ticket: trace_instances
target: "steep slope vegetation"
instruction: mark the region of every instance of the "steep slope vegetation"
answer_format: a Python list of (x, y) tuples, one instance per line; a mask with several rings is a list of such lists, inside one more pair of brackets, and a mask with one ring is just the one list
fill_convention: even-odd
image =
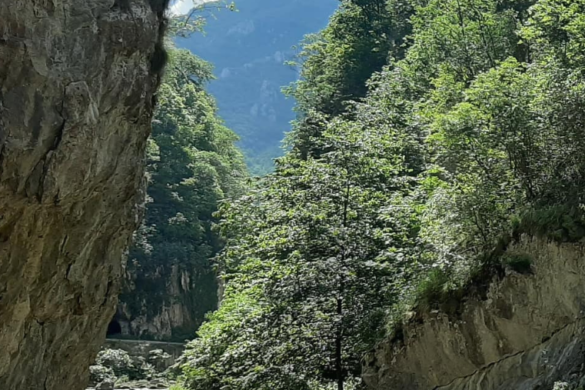
[[(201, 329), (187, 352), (184, 368), (184, 387), (198, 390), (221, 389), (350, 389), (362, 387), (360, 359), (378, 343), (401, 339), (404, 320), (424, 317), (424, 313), (460, 314), (464, 297), (485, 297), (491, 281), (509, 269), (529, 273), (533, 256), (539, 269), (546, 260), (530, 249), (528, 257), (504, 251), (519, 246), (522, 234), (560, 242), (577, 242), (585, 236), (583, 208), (585, 190), (584, 79), (585, 1), (552, 0), (516, 1), (484, 0), (345, 0), (323, 33), (308, 39), (302, 48), (302, 78), (293, 89), (299, 115), (290, 138), (292, 151), (277, 162), (277, 169), (246, 196), (221, 208), (222, 228), (228, 244), (221, 257), (226, 288), (224, 304)], [(496, 361), (506, 351), (523, 350), (504, 345), (487, 359), (469, 352), (469, 364), (444, 365), (453, 380)], [(378, 381), (367, 381), (372, 389), (407, 388), (409, 377), (392, 383), (393, 368), (387, 354), (383, 350), (372, 370), (383, 370)], [(567, 375), (538, 364), (536, 372), (510, 371), (507, 379), (514, 383), (514, 375), (550, 376), (542, 385)], [(417, 377), (425, 390), (447, 383)], [(575, 309), (557, 323), (575, 324)]]
[(289, 122), (295, 118), (292, 109), (294, 102), (285, 98), (280, 89), (297, 79), (297, 71), (284, 63), (294, 58), (295, 52), (293, 48), (305, 34), (315, 32), (324, 27), (338, 4), (337, 0), (293, 0), (276, 3), (272, 0), (241, 0), (236, 2), (237, 12), (217, 11), (214, 17), (208, 17), (204, 35), (195, 35), (187, 39), (177, 39), (178, 46), (189, 49), (214, 65), (217, 80), (210, 83), (209, 91), (217, 99), (220, 112), (228, 127), (234, 130), (242, 139), (241, 144), (252, 174), (263, 174), (273, 169), (272, 159), (281, 155), (280, 144), (284, 134), (290, 127)]
[(494, 274), (484, 294), (468, 294), (457, 313), (436, 310), (430, 313), (420, 312), (401, 328), (400, 336), (378, 345), (375, 352), (366, 359), (363, 376), (370, 389), (430, 389), (453, 390), (475, 389), (490, 390), (522, 390), (545, 389), (552, 390), (556, 382), (561, 389), (576, 389), (568, 384), (583, 385), (584, 370), (585, 324), (582, 311), (585, 254), (583, 244), (551, 241), (545, 238), (526, 235), (510, 245), (505, 254), (509, 258), (522, 258), (530, 260), (525, 268), (509, 266), (499, 276)]
[(173, 339), (181, 341), (192, 336), (203, 321), (205, 314), (217, 308), (218, 294), (217, 276), (213, 269), (211, 260), (221, 247), (221, 241), (216, 232), (212, 231), (213, 215), (222, 200), (241, 194), (247, 173), (241, 153), (234, 145), (238, 138), (218, 117), (214, 99), (204, 89), (211, 76), (210, 65), (185, 50), (172, 49), (170, 59), (158, 97), (158, 106), (153, 124), (153, 133), (149, 144), (147, 160), (148, 189), (144, 223), (135, 235), (126, 270), (126, 283), (112, 328), (119, 324), (118, 331), (127, 336), (155, 339)]
[(122, 258), (137, 221), (135, 206), (140, 197), (143, 181), (144, 154), (153, 108), (153, 95), (158, 85), (162, 54), (160, 46), (164, 2), (151, 0), (110, 1), (92, 0), (83, 1), (65, 0), (59, 2), (18, 0), (0, 2), (0, 388), (8, 390), (42, 390), (82, 389), (87, 381), (89, 365), (96, 355), (105, 335), (108, 322), (114, 313), (122, 275)]

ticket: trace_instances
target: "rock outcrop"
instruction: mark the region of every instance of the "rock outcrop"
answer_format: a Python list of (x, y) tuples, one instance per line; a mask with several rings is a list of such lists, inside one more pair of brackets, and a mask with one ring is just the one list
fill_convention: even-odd
[(583, 244), (566, 243), (560, 244), (534, 238), (523, 237), (521, 241), (510, 246), (507, 255), (520, 255), (531, 259), (532, 273), (520, 274), (508, 269), (504, 278), (494, 278), (484, 298), (467, 297), (458, 316), (452, 316), (439, 312), (424, 315), (420, 320), (405, 324), (401, 337), (381, 343), (373, 353), (365, 359), (363, 377), (369, 389), (388, 390), (474, 390), (514, 390), (551, 389), (556, 381), (573, 381), (584, 373), (585, 364), (585, 291), (582, 284), (585, 279), (585, 249)]
[(142, 193), (144, 151), (153, 109), (153, 94), (158, 86), (161, 61), (161, 38), (164, 0), (13, 0), (0, 2), (0, 390), (72, 390), (84, 388), (87, 382), (88, 368), (103, 342), (107, 325), (114, 313), (122, 272), (122, 259), (131, 234), (137, 225), (136, 205)]
[(160, 265), (154, 267), (154, 272), (148, 273), (144, 271), (149, 267), (128, 267), (126, 274), (126, 280), (115, 317), (113, 321), (119, 324), (119, 332), (124, 336), (141, 339), (154, 340), (172, 340), (182, 342), (193, 337), (205, 319), (206, 314), (215, 310), (218, 304), (218, 288), (217, 277), (210, 264), (195, 266), (187, 264), (183, 266), (178, 264)]

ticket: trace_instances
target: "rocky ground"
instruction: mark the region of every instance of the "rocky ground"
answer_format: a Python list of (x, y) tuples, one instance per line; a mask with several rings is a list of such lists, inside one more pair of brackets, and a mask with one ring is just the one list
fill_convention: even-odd
[(113, 381), (107, 380), (98, 384), (94, 387), (90, 387), (86, 390), (168, 390), (172, 384), (166, 380), (156, 379), (150, 380), (142, 380), (124, 383), (117, 383)]

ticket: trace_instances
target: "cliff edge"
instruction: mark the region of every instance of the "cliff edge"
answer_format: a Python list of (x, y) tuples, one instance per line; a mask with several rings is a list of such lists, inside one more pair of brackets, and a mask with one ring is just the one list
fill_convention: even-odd
[(557, 243), (542, 239), (525, 236), (507, 249), (507, 255), (520, 256), (530, 260), (530, 272), (519, 273), (507, 268), (504, 276), (495, 276), (484, 297), (468, 297), (461, 307), (459, 314), (448, 315), (439, 311), (430, 312), (404, 325), (400, 336), (382, 343), (366, 359), (364, 365), (364, 379), (370, 389), (447, 390), (496, 390), (513, 389), (518, 390), (551, 389), (557, 381), (576, 382), (583, 376), (585, 364), (585, 291), (582, 287), (585, 279), (585, 249), (583, 243)]

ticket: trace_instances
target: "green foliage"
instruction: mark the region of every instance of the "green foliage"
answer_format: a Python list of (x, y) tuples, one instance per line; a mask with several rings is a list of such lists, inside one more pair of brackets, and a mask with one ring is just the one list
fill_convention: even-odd
[(511, 254), (507, 254), (503, 257), (502, 261), (505, 265), (509, 267), (515, 271), (522, 274), (530, 274), (532, 271), (532, 259), (529, 255), (525, 254), (520, 254), (515, 253)]
[(94, 383), (98, 383), (108, 379), (115, 380), (135, 380), (149, 378), (154, 375), (155, 371), (152, 365), (143, 359), (133, 358), (124, 350), (106, 349), (99, 352), (94, 365), (90, 366), (90, 380)]
[(231, 11), (233, 12), (237, 10), (234, 2), (229, 2), (221, 0), (215, 0), (213, 1), (206, 1), (196, 5), (194, 1), (194, 7), (187, 15), (171, 15), (168, 22), (168, 31), (171, 36), (186, 38), (195, 33), (202, 33), (209, 17), (215, 17), (215, 13), (225, 10)]
[(450, 282), (452, 275), (441, 269), (437, 268), (429, 272), (426, 277), (418, 284), (416, 292), (418, 307), (421, 309), (428, 309), (439, 302), (445, 302), (454, 289)]
[(581, 0), (568, 1), (564, 0), (542, 0), (535, 3), (531, 10), (531, 18), (522, 28), (522, 36), (530, 42), (533, 49), (541, 60), (560, 60), (565, 66), (574, 67), (582, 67), (585, 63), (585, 55), (582, 48), (585, 43), (585, 2)]
[(525, 214), (520, 219), (511, 221), (515, 235), (526, 234), (548, 238), (560, 242), (576, 242), (585, 237), (585, 217), (580, 209), (571, 208), (564, 204), (559, 205), (552, 205), (529, 211)]
[(323, 135), (323, 150), (330, 149), (319, 159), (300, 160), (285, 158), (280, 160), (276, 173), (265, 178), (254, 193), (222, 208), (220, 214), (223, 219), (221, 227), (229, 242), (221, 258), (228, 288), (221, 307), (202, 328), (188, 355), (192, 358), (185, 368), (189, 389), (213, 389), (228, 386), (244, 389), (312, 389), (339, 380), (346, 382), (359, 372), (360, 353), (371, 347), (384, 320), (384, 308), (397, 301), (404, 291), (401, 276), (411, 274), (416, 266), (407, 267), (405, 260), (416, 256), (417, 213), (409, 207), (416, 197), (411, 191), (416, 182), (403, 179), (408, 169), (400, 155), (405, 142), (392, 132), (363, 131), (359, 123), (336, 121), (330, 124)]
[[(242, 155), (234, 144), (238, 138), (233, 132), (225, 127), (218, 116), (214, 100), (204, 89), (205, 83), (212, 78), (210, 65), (185, 50), (170, 50), (170, 62), (158, 95), (158, 105), (147, 153), (147, 172), (149, 181), (145, 219), (135, 237), (128, 264), (128, 274), (132, 276), (121, 297), (122, 302), (133, 316), (145, 315), (148, 320), (154, 317), (161, 306), (170, 304), (177, 300), (192, 310), (193, 321), (186, 333), (190, 335), (204, 319), (205, 313), (216, 308), (217, 284), (210, 260), (222, 246), (221, 239), (211, 230), (214, 222), (213, 214), (217, 211), (219, 203), (228, 197), (237, 196), (242, 192), (244, 179), (247, 175)], [(168, 296), (168, 289), (164, 288), (167, 280), (178, 277), (183, 271), (189, 275), (189, 286), (182, 285), (176, 296)], [(179, 339), (185, 336), (185, 330), (175, 329), (173, 337)]]
[[(226, 247), (219, 257), (226, 289), (224, 305), (209, 320), (191, 345), (184, 371), (188, 389), (276, 389), (298, 390), (348, 386), (360, 373), (360, 355), (384, 335), (399, 338), (404, 309), (413, 304), (420, 310), (438, 309), (457, 314), (466, 295), (484, 297), (490, 282), (508, 267), (526, 274), (532, 270), (529, 257), (504, 252), (511, 240), (526, 232), (562, 241), (577, 241), (585, 235), (583, 212), (585, 189), (585, 103), (585, 75), (579, 51), (583, 30), (581, 3), (561, 0), (517, 1), (475, 0), (347, 1), (322, 33), (308, 38), (302, 48), (302, 79), (291, 89), (300, 115), (290, 138), (291, 152), (278, 161), (276, 172), (259, 181), (250, 193), (236, 201), (223, 204), (219, 214)], [(398, 328), (388, 330), (384, 323), (397, 324)]]
[(112, 369), (98, 364), (94, 364), (89, 367), (90, 377), (90, 382), (95, 384), (100, 383), (106, 381), (114, 381), (116, 377)]
[[(438, 261), (457, 267), (468, 261), (480, 258), (482, 253), (489, 253), (500, 237), (507, 235), (512, 228), (512, 215), (519, 215), (550, 205), (566, 205), (575, 209), (582, 202), (584, 161), (575, 156), (582, 154), (582, 142), (578, 140), (581, 129), (569, 118), (581, 116), (583, 111), (573, 104), (573, 99), (581, 100), (574, 93), (583, 87), (583, 80), (574, 70), (563, 68), (555, 57), (540, 57), (532, 63), (523, 63), (513, 57), (506, 59), (502, 56), (492, 67), (488, 57), (470, 62), (456, 56), (457, 66), (442, 64), (432, 83), (437, 89), (431, 89), (418, 109), (425, 122), (429, 156), (444, 183), (430, 197), (422, 235), (433, 248)], [(485, 9), (488, 16), (475, 17), (482, 22), (489, 21), (493, 12), (509, 14), (494, 5)], [(498, 27), (501, 42), (513, 32)], [(512, 56), (518, 53), (518, 46), (509, 45), (508, 55)], [(475, 55), (484, 55), (488, 50), (474, 50)], [(485, 69), (477, 68), (476, 63), (484, 63)], [(572, 115), (566, 111), (567, 105), (571, 105)], [(481, 29), (469, 27), (472, 33)], [(465, 29), (473, 24), (464, 22)], [(517, 17), (516, 25), (523, 18)], [(528, 25), (535, 21), (529, 18)], [(562, 114), (566, 120), (559, 120)]]
[(387, 63), (390, 56), (402, 56), (401, 44), (410, 27), (406, 20), (412, 9), (409, 2), (377, 0), (344, 0), (326, 28), (318, 34), (307, 36), (301, 45), (301, 49), (297, 61), (302, 64), (300, 80), (290, 86), (286, 92), (295, 98), (298, 117), (293, 127), (289, 142), (293, 145), (293, 152), (304, 158), (309, 154), (318, 155), (320, 151), (312, 144), (315, 137), (319, 137), (327, 120), (346, 112), (350, 101), (362, 98), (367, 94), (367, 82), (374, 72), (381, 70)]
[(115, 376), (119, 376), (131, 374), (133, 375), (137, 370), (133, 362), (128, 353), (122, 350), (106, 349), (99, 353), (96, 359), (96, 364), (101, 366), (106, 367), (112, 370)]
[(166, 372), (167, 365), (164, 360), (168, 359), (170, 356), (161, 350), (156, 350), (150, 351), (149, 355), (145, 358), (141, 356), (131, 356), (125, 350), (111, 349), (103, 349), (98, 355), (94, 364), (90, 368), (90, 383), (97, 384), (105, 381), (114, 383), (118, 386), (123, 385), (142, 388), (147, 386), (147, 381), (154, 379), (158, 381), (166, 382), (167, 370)]

